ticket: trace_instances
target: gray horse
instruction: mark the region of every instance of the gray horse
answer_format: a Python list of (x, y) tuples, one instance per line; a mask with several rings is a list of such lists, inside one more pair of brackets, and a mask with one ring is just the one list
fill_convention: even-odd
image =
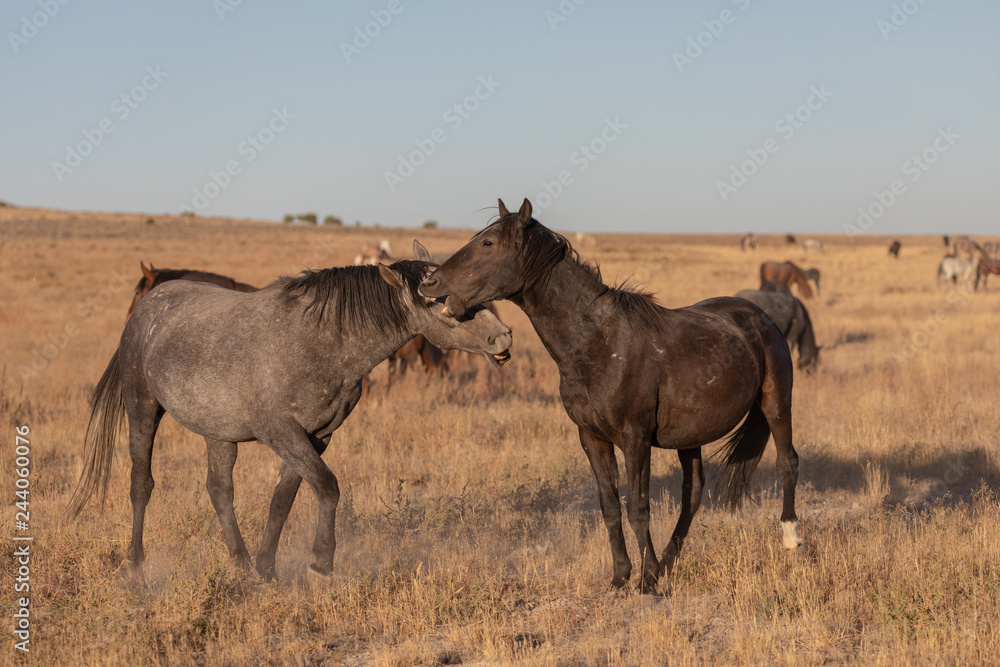
[(251, 562), (234, 515), (232, 470), (237, 457), (237, 443), (258, 439), (281, 457), (280, 479), (274, 491), (264, 535), (256, 559), (256, 570), (267, 580), (272, 579), (279, 536), (303, 478), (318, 498), (318, 522), (310, 571), (323, 577), (331, 573), (335, 547), (335, 516), (340, 494), (337, 479), (321, 458), (331, 436), (359, 402), (362, 376), (419, 333), (438, 346), (482, 354), (496, 367), (507, 361), (512, 340), (510, 330), (484, 307), (459, 320), (446, 316), (443, 304), (419, 295), (416, 288), (434, 267), (425, 248), (414, 241), (418, 261), (400, 261), (390, 265), (333, 268), (282, 278), (256, 293), (239, 293), (201, 282), (171, 281), (153, 290), (136, 308), (126, 325), (119, 346), (95, 389), (87, 432), (84, 471), (69, 508), (75, 517), (95, 491), (105, 494), (117, 435), (124, 413), (128, 416), (133, 530), (127, 556), (133, 575), (142, 579), (144, 513), (154, 485), (150, 467), (154, 436), (164, 412), (206, 439), (209, 459), (207, 487), (231, 555), (244, 567)]
[(816, 345), (814, 333), (808, 312), (800, 300), (789, 293), (754, 290), (742, 290), (734, 296), (750, 301), (759, 307), (773, 320), (787, 340), (790, 351), (794, 351), (797, 345), (799, 351), (798, 368), (809, 373), (813, 372), (818, 364), (820, 346)]
[(967, 289), (972, 287), (976, 276), (976, 268), (978, 264), (978, 259), (974, 258), (960, 258), (948, 255), (944, 257), (939, 264), (938, 275), (939, 287), (943, 289), (947, 288), (949, 283), (957, 285), (961, 279)]

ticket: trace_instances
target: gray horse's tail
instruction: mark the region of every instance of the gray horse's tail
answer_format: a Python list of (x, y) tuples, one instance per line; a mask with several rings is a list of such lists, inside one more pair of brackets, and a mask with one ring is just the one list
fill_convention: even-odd
[(74, 518), (78, 515), (95, 491), (99, 490), (102, 504), (105, 500), (116, 440), (124, 425), (124, 400), (121, 384), (120, 361), (120, 349), (116, 351), (95, 389), (91, 402), (91, 413), (85, 437), (85, 455), (84, 468), (68, 509), (69, 516)]
[(718, 473), (723, 476), (719, 484), (720, 490), (724, 489), (723, 501), (733, 509), (738, 508), (742, 503), (743, 499), (750, 496), (750, 481), (762, 457), (770, 436), (770, 428), (758, 402), (754, 402), (745, 420), (727, 440), (715, 455), (723, 457), (723, 468)]

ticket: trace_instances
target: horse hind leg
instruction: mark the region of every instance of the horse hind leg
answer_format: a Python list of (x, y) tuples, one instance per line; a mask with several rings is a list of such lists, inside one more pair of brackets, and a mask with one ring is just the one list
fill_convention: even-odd
[(680, 516), (669, 542), (662, 555), (660, 563), (665, 575), (669, 577), (672, 573), (676, 561), (680, 553), (694, 516), (700, 507), (705, 479), (702, 461), (702, 452), (700, 447), (694, 448), (677, 450), (683, 474)]
[(131, 540), (127, 552), (127, 560), (133, 575), (142, 580), (142, 566), (145, 559), (143, 544), (143, 536), (145, 512), (155, 484), (151, 471), (151, 458), (154, 439), (159, 423), (164, 413), (163, 409), (155, 399), (150, 397), (133, 403), (126, 408), (129, 418), (129, 449), (132, 466), (130, 485), (130, 498), (133, 510), (133, 519)]
[[(761, 399), (761, 408), (772, 434), (776, 449), (776, 464), (783, 491), (783, 504), (781, 518), (784, 546), (788, 549), (796, 549), (804, 544), (797, 531), (797, 517), (795, 507), (795, 494), (798, 478), (798, 457), (792, 442), (791, 401), (792, 373), (789, 355), (788, 362), (783, 364), (777, 359), (771, 361), (770, 381), (765, 381)], [(780, 365), (780, 372), (775, 367)]]
[(230, 554), (241, 568), (249, 567), (250, 559), (235, 516), (233, 504), (234, 498), (233, 469), (236, 463), (238, 451), (236, 443), (206, 439), (208, 462), (206, 486), (221, 525), (222, 533)]

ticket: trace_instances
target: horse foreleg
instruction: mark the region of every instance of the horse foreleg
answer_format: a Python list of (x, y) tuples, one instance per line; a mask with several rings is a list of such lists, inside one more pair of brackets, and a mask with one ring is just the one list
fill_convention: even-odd
[(579, 433), (581, 444), (590, 462), (597, 484), (602, 515), (608, 532), (613, 559), (613, 578), (611, 584), (612, 588), (623, 588), (631, 576), (632, 564), (628, 556), (622, 529), (622, 521), (620, 500), (618, 492), (618, 480), (619, 472), (613, 444), (590, 434), (581, 427)]
[(281, 532), (296, 497), (302, 478), (291, 470), (287, 463), (282, 463), (279, 474), (279, 481), (273, 493), (267, 522), (264, 533), (256, 558), (256, 568), (261, 577), (268, 582), (272, 581), (275, 577), (275, 562), (276, 552)]
[(206, 486), (221, 525), (222, 533), (230, 554), (242, 568), (249, 568), (250, 559), (235, 516), (233, 504), (234, 498), (233, 469), (237, 459), (238, 452), (236, 443), (206, 439), (208, 462)]
[(683, 474), (680, 516), (669, 542), (663, 553), (660, 564), (667, 576), (671, 574), (675, 563), (680, 553), (694, 516), (700, 506), (705, 479), (702, 461), (702, 454), (701, 447), (687, 449), (682, 449), (677, 451)]
[[(290, 425), (279, 433), (266, 438), (265, 442), (281, 457), (283, 462), (281, 476), (272, 499), (271, 510), (261, 549), (262, 554), (270, 553), (271, 567), (273, 571), (273, 556), (282, 525), (286, 519), (301, 479), (305, 480), (316, 494), (318, 507), (317, 529), (313, 547), (314, 561), (310, 566), (311, 572), (325, 577), (330, 575), (336, 547), (335, 530), (336, 511), (340, 495), (339, 485), (336, 477), (320, 457), (328, 442), (309, 435), (297, 425)], [(258, 556), (258, 569), (263, 564)]]
[(650, 593), (655, 591), (660, 572), (660, 568), (649, 530), (650, 513), (649, 484), (651, 450), (648, 439), (634, 436), (623, 442), (623, 449), (628, 486), (627, 501), (627, 510), (629, 522), (637, 540), (641, 559), (642, 578), (638, 585), (641, 593)]

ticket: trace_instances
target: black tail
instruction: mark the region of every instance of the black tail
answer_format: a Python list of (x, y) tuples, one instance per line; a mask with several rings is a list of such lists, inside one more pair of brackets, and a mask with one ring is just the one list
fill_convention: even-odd
[(723, 476), (719, 484), (720, 489), (724, 487), (723, 499), (726, 504), (735, 509), (741, 505), (744, 498), (750, 497), (750, 482), (763, 454), (770, 436), (770, 428), (758, 402), (755, 402), (744, 421), (713, 456), (723, 456), (723, 469), (718, 472)]
[(93, 494), (99, 489), (102, 505), (105, 499), (117, 435), (122, 430), (124, 423), (124, 401), (121, 385), (119, 352), (117, 349), (95, 389), (91, 402), (91, 413), (85, 437), (85, 456), (84, 469), (68, 509), (69, 517), (76, 517)]

